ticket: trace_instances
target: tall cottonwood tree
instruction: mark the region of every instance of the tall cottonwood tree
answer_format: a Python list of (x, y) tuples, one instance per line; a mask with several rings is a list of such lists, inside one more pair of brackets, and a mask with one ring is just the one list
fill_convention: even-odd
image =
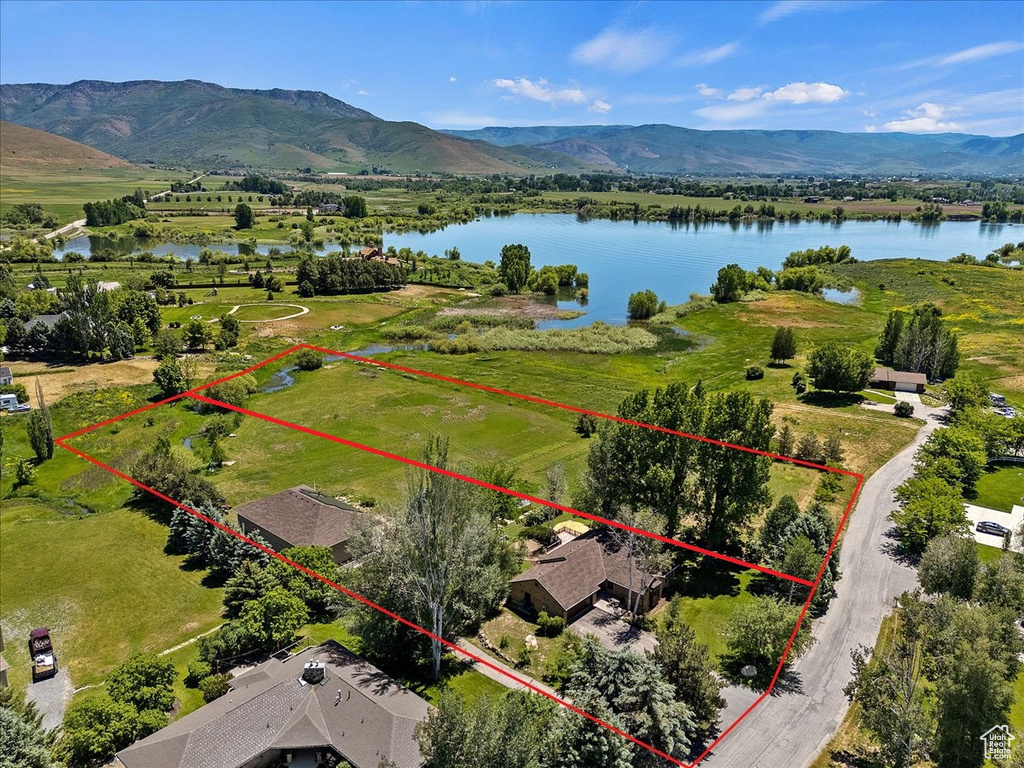
[[(440, 672), (443, 645), (441, 641), (469, 630), (506, 599), (509, 578), (516, 573), (521, 562), (509, 543), (499, 537), (481, 503), (481, 495), (474, 486), (443, 474), (421, 469), (411, 474), (405, 504), (385, 526), (375, 526), (353, 549), (366, 551), (359, 573), (363, 593), (385, 607), (427, 628), (434, 637), (430, 640), (432, 672), (436, 679)], [(361, 615), (360, 630), (369, 653), (379, 656), (391, 655), (400, 647), (406, 659), (419, 639), (391, 618), (372, 610)], [(441, 469), (449, 468), (448, 440), (435, 437), (428, 441), (421, 461)]]
[[(696, 518), (704, 541), (719, 546), (734, 541), (747, 521), (770, 502), (767, 486), (770, 460), (755, 454), (626, 423), (614, 423), (600, 432), (591, 447), (585, 481), (584, 505), (587, 510), (611, 519), (618, 508), (648, 507), (664, 518), (667, 535), (677, 534), (683, 516)], [(772, 403), (744, 392), (708, 394), (700, 382), (692, 388), (678, 381), (663, 388), (639, 391), (627, 397), (617, 410), (620, 417), (677, 431), (767, 451), (775, 430), (770, 419)]]

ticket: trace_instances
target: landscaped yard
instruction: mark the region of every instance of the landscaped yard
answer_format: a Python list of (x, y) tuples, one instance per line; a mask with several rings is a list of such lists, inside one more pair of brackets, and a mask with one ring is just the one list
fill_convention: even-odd
[(977, 492), (977, 497), (969, 501), (973, 504), (1009, 513), (1014, 505), (1024, 505), (1024, 463), (1003, 463), (996, 465), (990, 465), (980, 478), (976, 486)]
[[(481, 628), (482, 633), (492, 645), (497, 647), (509, 659), (498, 659), (504, 663), (515, 667), (526, 675), (540, 681), (551, 664), (555, 663), (563, 652), (565, 641), (563, 637), (551, 638), (538, 635), (539, 626), (524, 619), (507, 608), (502, 608), (498, 616), (486, 622)], [(531, 634), (536, 640), (537, 648), (528, 652), (525, 638)], [(474, 643), (479, 645), (479, 640), (473, 639)]]
[[(751, 570), (740, 570), (712, 558), (705, 558), (701, 561), (689, 561), (680, 577), (681, 587), (678, 592), (681, 605), (681, 616), (694, 631), (698, 641), (708, 646), (713, 662), (717, 662), (726, 651), (725, 629), (732, 615), (743, 605), (756, 599), (748, 590), (751, 580), (756, 572)], [(653, 615), (660, 621), (659, 610)]]

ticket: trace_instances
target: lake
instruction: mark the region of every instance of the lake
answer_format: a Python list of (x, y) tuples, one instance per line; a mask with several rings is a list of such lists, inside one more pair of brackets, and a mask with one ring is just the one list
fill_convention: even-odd
[[(519, 242), (530, 248), (533, 266), (573, 263), (590, 277), (589, 299), (582, 317), (568, 321), (544, 321), (539, 327), (577, 327), (599, 320), (611, 323), (624, 323), (629, 293), (650, 288), (671, 305), (685, 302), (693, 292), (707, 294), (721, 266), (735, 262), (750, 270), (762, 265), (777, 270), (789, 252), (828, 245), (850, 245), (854, 257), (863, 261), (887, 258), (919, 258), (943, 261), (964, 251), (980, 258), (1006, 242), (1024, 240), (1024, 227), (973, 222), (944, 222), (936, 225), (854, 221), (839, 223), (801, 222), (719, 223), (675, 226), (662, 222), (629, 222), (598, 219), (583, 221), (570, 214), (519, 214), (488, 218), (430, 233), (385, 234), (385, 245), (439, 254), (456, 245), (465, 261), (499, 261), (502, 245)], [(568, 294), (557, 302), (561, 309), (581, 308)], [(835, 296), (840, 300), (855, 297)]]
[[(980, 258), (1006, 242), (1024, 240), (1024, 227), (973, 222), (946, 222), (931, 225), (879, 222), (762, 222), (677, 225), (661, 222), (634, 222), (597, 219), (584, 221), (571, 214), (519, 214), (503, 217), (491, 217), (429, 233), (384, 234), (385, 245), (438, 255), (456, 245), (466, 261), (499, 261), (502, 245), (521, 242), (530, 248), (533, 265), (574, 263), (590, 277), (589, 300), (583, 308), (587, 314), (570, 321), (541, 321), (540, 327), (579, 327), (598, 320), (616, 324), (625, 322), (628, 294), (649, 287), (670, 304), (684, 303), (691, 293), (708, 293), (720, 267), (735, 262), (750, 270), (762, 265), (777, 270), (789, 252), (828, 245), (848, 244), (857, 260), (909, 257), (943, 261), (964, 251)], [(124, 238), (115, 242), (100, 236), (80, 236), (69, 241), (56, 255), (72, 250), (87, 254), (109, 247), (124, 255), (142, 252), (197, 259), (202, 246)], [(205, 247), (230, 253), (252, 253), (248, 244), (216, 243)], [(556, 303), (563, 309), (581, 309), (568, 290)], [(829, 299), (846, 302), (856, 301), (856, 294), (830, 295)], [(264, 256), (272, 246), (260, 244), (255, 251)]]
[[(200, 251), (206, 248), (231, 254), (254, 255), (254, 250), (249, 244), (236, 242), (224, 243), (216, 243), (205, 246), (194, 244), (178, 244), (165, 241), (130, 237), (113, 239), (100, 235), (81, 235), (67, 241), (63, 246), (54, 250), (55, 258), (62, 260), (64, 253), (77, 252), (87, 257), (94, 253), (110, 251), (122, 257), (140, 253), (151, 253), (160, 257), (171, 255), (183, 260), (190, 258), (198, 262)], [(255, 247), (255, 254), (266, 255), (273, 246), (269, 244), (260, 244)], [(291, 250), (289, 245), (280, 245), (275, 246), (283, 251)]]

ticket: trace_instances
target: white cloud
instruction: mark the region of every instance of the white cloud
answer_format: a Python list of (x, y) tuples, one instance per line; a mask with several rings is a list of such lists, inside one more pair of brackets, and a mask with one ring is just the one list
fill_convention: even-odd
[(779, 20), (793, 14), (805, 9), (813, 5), (809, 0), (779, 0), (763, 11), (759, 16), (759, 20), (763, 23)]
[(810, 11), (840, 11), (853, 10), (868, 3), (855, 2), (851, 0), (778, 0), (759, 14), (758, 21), (762, 24), (777, 21), (799, 12)]
[(612, 105), (604, 100), (602, 99), (597, 99), (588, 107), (588, 111), (601, 114), (605, 114), (612, 109)]
[(825, 104), (832, 103), (848, 96), (849, 92), (837, 85), (825, 83), (808, 83), (799, 82), (787, 84), (775, 90), (766, 92), (763, 86), (738, 88), (727, 96), (726, 103), (709, 105), (695, 111), (694, 114), (716, 125), (727, 125), (748, 120), (768, 111), (787, 105)]
[(739, 50), (739, 44), (736, 42), (730, 42), (714, 48), (687, 53), (676, 60), (677, 66), (683, 66), (706, 65), (715, 63), (724, 59), (732, 55)]
[(346, 90), (354, 86), (359, 84), (359, 81), (354, 79), (348, 79), (340, 82), (339, 86), (342, 90)]
[(663, 58), (668, 49), (668, 40), (663, 34), (652, 28), (634, 31), (626, 31), (609, 28), (603, 31), (594, 38), (577, 46), (573, 52), (572, 59), (578, 63), (601, 67), (618, 72), (635, 72), (653, 65)]
[(449, 78), (449, 82), (453, 83), (457, 82), (457, 78), (454, 75)]
[(711, 87), (704, 83), (700, 83), (694, 86), (700, 95), (707, 98), (722, 98), (725, 92), (721, 89)]
[(976, 61), (1024, 50), (1024, 43), (1009, 41), (1002, 41), (965, 49), (941, 58), (937, 63), (941, 65), (951, 65)]
[(495, 86), (506, 91), (511, 95), (507, 98), (519, 97), (542, 102), (554, 106), (565, 103), (572, 104), (578, 104), (585, 103), (587, 99), (583, 91), (577, 88), (570, 88), (558, 89), (553, 87), (544, 79), (534, 81), (521, 77), (515, 79), (499, 78), (494, 80)]
[(924, 102), (915, 109), (906, 111), (908, 118), (886, 122), (881, 128), (886, 131), (894, 131), (918, 133), (959, 132), (964, 130), (963, 124), (948, 120), (958, 110), (929, 102)]
[(357, 95), (360, 96), (367, 96), (369, 95), (368, 91), (364, 90), (365, 89), (361, 89), (357, 91)]
[(761, 86), (756, 87), (746, 87), (738, 88), (727, 96), (727, 100), (731, 101), (744, 102), (759, 98), (765, 89)]
[(837, 85), (820, 82), (815, 83), (795, 82), (786, 85), (774, 91), (766, 93), (762, 96), (765, 100), (796, 104), (817, 103), (832, 103), (842, 99), (849, 95), (848, 91)]
[(902, 70), (926, 66), (952, 66), (960, 64), (970, 63), (986, 59), (1018, 52), (1024, 50), (1024, 43), (1016, 41), (1000, 41), (981, 45), (948, 54), (925, 58), (906, 63), (894, 69)]

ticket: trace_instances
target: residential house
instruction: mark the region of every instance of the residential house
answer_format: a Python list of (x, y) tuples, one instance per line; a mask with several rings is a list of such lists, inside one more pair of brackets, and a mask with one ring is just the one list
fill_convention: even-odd
[(349, 764), (355, 768), (378, 768), (382, 764), (405, 768), (419, 768), (424, 764), (415, 736), (415, 726), (426, 719), (430, 708), (427, 702), (372, 665), (331, 640), (321, 645), (301, 652), (283, 661), (272, 659), (233, 679), (226, 695), (117, 753), (115, 763), (126, 768), (265, 768), (288, 765), (292, 768), (316, 768), (323, 765)]
[(332, 549), (335, 562), (340, 564), (349, 560), (348, 543), (356, 533), (358, 512), (354, 507), (303, 485), (301, 485), (238, 507), (234, 509), (242, 532), (247, 535), (258, 533), (277, 551), (296, 546), (322, 546)]
[[(591, 531), (552, 550), (542, 557), (535, 566), (510, 581), (510, 601), (522, 610), (531, 613), (545, 612), (572, 621), (603, 597), (612, 597), (626, 604), (630, 594), (629, 561), (626, 548), (607, 531)], [(656, 574), (652, 578), (641, 572), (639, 566), (633, 562), (633, 589), (639, 590), (641, 581), (651, 580), (641, 600), (642, 610), (648, 610), (656, 605), (662, 594), (664, 575)]]
[(872, 387), (894, 391), (898, 391), (924, 393), (927, 382), (926, 374), (891, 370), (884, 368), (876, 368), (871, 384)]
[(0, 386), (12, 385), (14, 378), (10, 367), (2, 366), (0, 369)]
[(385, 259), (383, 251), (380, 247), (375, 246), (373, 247), (365, 246), (360, 248), (358, 254), (359, 258), (367, 260), (381, 260)]

